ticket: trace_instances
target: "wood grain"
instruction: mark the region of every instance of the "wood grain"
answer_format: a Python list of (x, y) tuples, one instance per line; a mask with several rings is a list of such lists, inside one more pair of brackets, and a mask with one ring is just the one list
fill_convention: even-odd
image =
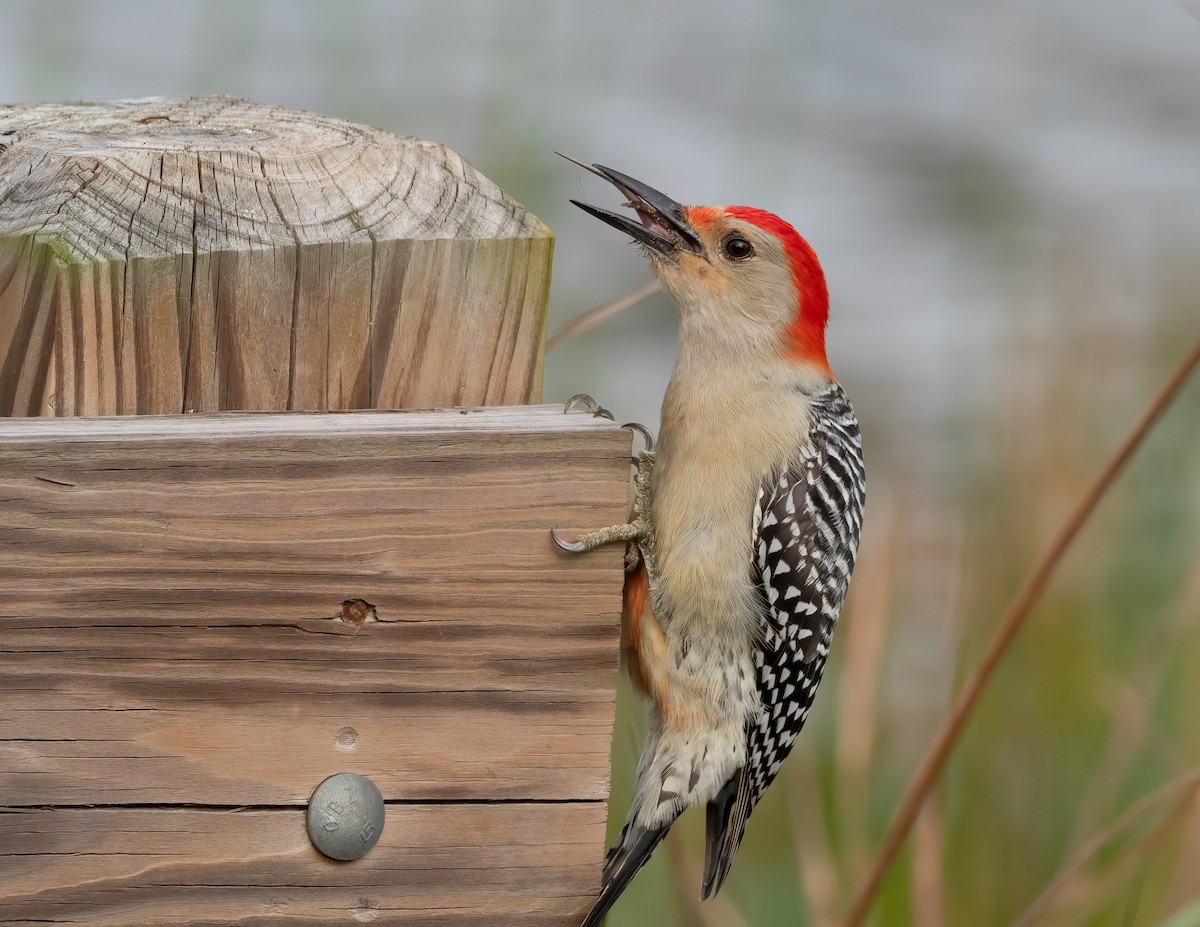
[(0, 107), (0, 415), (97, 415), (234, 410), (309, 410), (487, 405), (538, 402), (553, 237), (543, 224), (455, 153), (435, 143), (312, 114), (221, 97)]
[(603, 804), (589, 803), (457, 805), (388, 804), (381, 840), (365, 858), (337, 864), (320, 856), (308, 841), (302, 809), (25, 809), (0, 813), (0, 922), (9, 927), (43, 927), (47, 924), (87, 924), (91, 927), (154, 927), (300, 924), (311, 927), (362, 923), (411, 927), (576, 927), (587, 910), (598, 879), (605, 814)]
[[(552, 548), (547, 529), (581, 530), (612, 523), (626, 516), (629, 435), (608, 421), (551, 406), (421, 413), (251, 414), (0, 420), (0, 764), (0, 923), (251, 924), (287, 915), (308, 923), (573, 924), (588, 905), (603, 847), (617, 652), (621, 550), (568, 558)], [(301, 808), (319, 781), (340, 770), (370, 775), (390, 805), (382, 844), (356, 864), (330, 864), (306, 846)], [(346, 600), (365, 600), (372, 612), (346, 608)]]

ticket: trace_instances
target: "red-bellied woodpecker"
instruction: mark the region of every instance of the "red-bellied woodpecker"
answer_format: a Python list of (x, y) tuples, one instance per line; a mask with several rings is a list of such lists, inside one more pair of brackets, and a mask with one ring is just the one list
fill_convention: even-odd
[(823, 272), (811, 247), (789, 224), (771, 213), (747, 207), (687, 207), (622, 173), (597, 165), (590, 169), (617, 187), (641, 222), (580, 202), (574, 204), (638, 241), (677, 307), (681, 342), (664, 400), (657, 451), (642, 455), (633, 522), (587, 535), (563, 548), (580, 552), (616, 540), (631, 541), (623, 621), (623, 644), (631, 677), (651, 701), (651, 715), (627, 822), (604, 867), (602, 891), (583, 927), (597, 925), (685, 808), (707, 802), (707, 841), (702, 898), (717, 892), (728, 873), (750, 814), (790, 751), (811, 707), (856, 556), (863, 511), (865, 480), (858, 425), (848, 399), (830, 370), (824, 350), (828, 300)]

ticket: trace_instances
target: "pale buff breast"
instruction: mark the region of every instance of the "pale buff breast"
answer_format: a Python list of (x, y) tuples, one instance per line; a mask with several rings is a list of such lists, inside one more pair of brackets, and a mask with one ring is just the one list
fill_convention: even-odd
[(658, 557), (659, 587), (655, 599), (670, 640), (696, 635), (747, 641), (757, 621), (758, 597), (751, 573), (753, 511), (764, 473), (764, 460), (781, 467), (807, 443), (808, 409), (804, 393), (796, 388), (793, 371), (730, 371), (721, 379), (690, 377), (688, 360), (681, 356), (664, 400), (652, 509)]

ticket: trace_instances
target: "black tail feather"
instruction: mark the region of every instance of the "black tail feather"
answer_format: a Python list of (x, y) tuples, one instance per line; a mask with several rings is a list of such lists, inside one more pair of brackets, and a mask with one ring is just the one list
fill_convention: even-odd
[(603, 885), (599, 897), (583, 922), (582, 927), (598, 927), (604, 917), (636, 874), (647, 862), (654, 850), (667, 834), (670, 825), (657, 829), (647, 829), (627, 824), (617, 843), (608, 855), (604, 868)]
[(718, 891), (728, 875), (734, 857), (742, 839), (749, 811), (748, 792), (745, 781), (745, 767), (735, 772), (707, 806), (705, 864), (703, 876), (701, 900), (706, 900)]
[(737, 792), (737, 787), (739, 776), (735, 773), (712, 800), (707, 804), (706, 841), (702, 893), (702, 900), (707, 898), (712, 894), (720, 857), (720, 852)]

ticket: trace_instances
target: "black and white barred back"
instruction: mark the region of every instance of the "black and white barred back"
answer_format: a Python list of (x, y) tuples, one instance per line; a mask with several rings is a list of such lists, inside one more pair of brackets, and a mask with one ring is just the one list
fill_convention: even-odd
[(742, 837), (749, 814), (779, 770), (805, 722), (825, 666), (833, 631), (844, 599), (856, 556), (863, 515), (865, 479), (859, 428), (851, 406), (840, 385), (835, 383), (812, 398), (813, 427), (811, 445), (787, 470), (766, 480), (760, 489), (753, 524), (755, 562), (753, 569), (765, 605), (761, 644), (755, 655), (760, 708), (757, 716), (747, 724), (747, 764), (734, 775), (708, 808), (708, 841), (703, 892), (706, 898), (724, 881)]

